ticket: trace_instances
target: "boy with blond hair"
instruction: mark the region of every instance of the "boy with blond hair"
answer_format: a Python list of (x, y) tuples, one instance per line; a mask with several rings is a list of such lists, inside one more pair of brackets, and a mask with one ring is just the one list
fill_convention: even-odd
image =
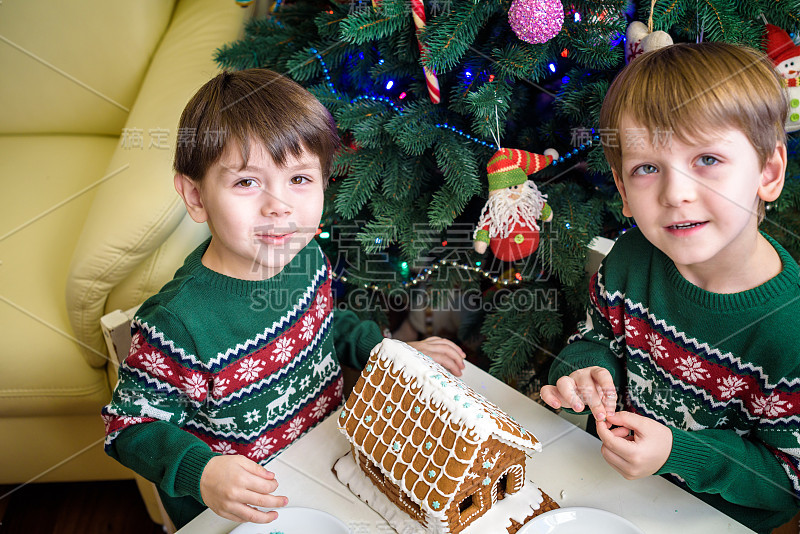
[[(800, 329), (800, 274), (797, 263), (776, 241), (758, 229), (766, 203), (776, 200), (782, 190), (787, 159), (784, 126), (787, 109), (786, 94), (770, 63), (757, 51), (721, 43), (677, 44), (641, 56), (629, 64), (612, 83), (601, 110), (600, 129), (618, 133), (617, 141), (603, 144), (623, 205), (623, 214), (634, 219), (637, 226), (620, 237), (592, 280), (586, 319), (552, 366), (549, 386), (542, 387), (541, 398), (552, 407), (592, 411), (604, 459), (629, 480), (664, 473), (689, 491), (757, 532), (768, 532), (792, 518), (800, 502), (800, 350), (796, 336)], [(615, 412), (619, 393), (622, 410)]]
[[(260, 511), (253, 506), (280, 507), (288, 503), (287, 497), (272, 495), (278, 486), (274, 475), (261, 467), (337, 408), (342, 400), (342, 375), (339, 361), (361, 368), (382, 336), (377, 324), (359, 320), (352, 311), (335, 310), (331, 289), (331, 266), (314, 239), (322, 216), (323, 196), (339, 141), (331, 115), (310, 93), (291, 80), (266, 69), (219, 73), (196, 93), (181, 115), (175, 161), (174, 185), (194, 222), (207, 223), (212, 236), (189, 255), (172, 280), (140, 307), (132, 325), (132, 347), (123, 365), (111, 403), (103, 409), (108, 454), (156, 484), (169, 516), (179, 529), (208, 506), (219, 515), (233, 520), (266, 523), (277, 518), (276, 511)], [(465, 354), (453, 343), (437, 337), (411, 344), (460, 376)]]

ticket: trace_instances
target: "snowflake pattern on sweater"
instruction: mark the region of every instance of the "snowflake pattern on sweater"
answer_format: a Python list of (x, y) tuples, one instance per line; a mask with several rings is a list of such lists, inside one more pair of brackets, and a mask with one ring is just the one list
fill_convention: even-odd
[[(672, 262), (644, 239), (639, 230), (632, 230), (622, 236), (592, 279), (586, 317), (550, 372), (551, 383), (573, 370), (597, 364), (608, 368), (616, 378), (623, 409), (646, 416), (698, 438), (687, 438), (685, 458), (698, 457), (717, 446), (742, 449), (736, 440), (760, 447), (776, 458), (789, 482), (762, 480), (768, 491), (780, 491), (781, 485), (792, 489), (796, 504), (800, 502), (800, 353), (795, 337), (800, 328), (800, 279), (798, 267), (790, 255), (771, 238), (766, 237), (779, 253), (784, 266), (783, 273), (759, 287), (739, 294), (719, 295), (703, 291), (682, 278)], [(739, 472), (751, 469), (748, 458), (727, 457), (726, 475), (719, 474), (719, 488), (707, 487), (700, 492), (722, 493)], [(708, 485), (708, 481), (697, 482), (692, 476), (698, 468), (688, 459), (686, 466), (671, 456), (666, 465), (689, 486)], [(732, 432), (708, 434), (719, 430)]]
[(179, 346), (157, 327), (137, 317), (132, 324), (132, 340), (129, 355), (120, 368), (120, 378), (114, 399), (102, 412), (106, 428), (106, 448), (110, 447), (121, 431), (134, 425), (160, 420), (172, 423), (202, 440), (215, 452), (222, 454), (240, 454), (264, 464), (339, 406), (342, 400), (342, 378), (340, 365), (334, 355), (332, 336), (333, 306), (329, 265), (325, 260), (319, 267), (306, 289), (284, 314), (252, 337), (242, 340), (231, 337), (231, 343), (211, 358), (202, 358)]

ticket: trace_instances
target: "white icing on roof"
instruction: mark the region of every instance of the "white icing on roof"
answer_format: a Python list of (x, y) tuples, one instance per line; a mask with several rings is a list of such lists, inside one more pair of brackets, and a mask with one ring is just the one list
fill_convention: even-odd
[(393, 373), (401, 373), (410, 383), (416, 381), (421, 390), (418, 396), (421, 400), (428, 401), (436, 408), (443, 407), (451, 414), (453, 420), (472, 431), (471, 439), (482, 442), (493, 435), (516, 445), (537, 451), (541, 451), (541, 445), (536, 438), (522, 427), (502, 410), (483, 396), (473, 390), (428, 356), (400, 341), (391, 339), (385, 339), (371, 351), (377, 358), (390, 360)]

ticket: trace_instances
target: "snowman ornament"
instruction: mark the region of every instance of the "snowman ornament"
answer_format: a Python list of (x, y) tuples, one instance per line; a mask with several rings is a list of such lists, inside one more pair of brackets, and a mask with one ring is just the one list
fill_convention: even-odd
[(800, 130), (800, 82), (800, 46), (795, 45), (786, 31), (773, 25), (768, 24), (766, 30), (767, 54), (772, 61), (776, 71), (781, 77), (788, 94), (790, 107), (785, 126), (786, 132), (794, 132)]

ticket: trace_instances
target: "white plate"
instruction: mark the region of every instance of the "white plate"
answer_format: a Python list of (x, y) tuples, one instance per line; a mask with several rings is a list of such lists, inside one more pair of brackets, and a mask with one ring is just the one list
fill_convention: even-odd
[(536, 517), (521, 528), (516, 534), (583, 534), (587, 533), (598, 534), (644, 534), (642, 530), (629, 521), (619, 516), (603, 510), (584, 507), (569, 507), (552, 510)]
[(244, 523), (233, 529), (229, 534), (307, 534), (311, 533), (320, 534), (350, 534), (348, 527), (336, 517), (320, 510), (300, 507), (275, 508), (279, 516), (275, 521), (266, 524)]

